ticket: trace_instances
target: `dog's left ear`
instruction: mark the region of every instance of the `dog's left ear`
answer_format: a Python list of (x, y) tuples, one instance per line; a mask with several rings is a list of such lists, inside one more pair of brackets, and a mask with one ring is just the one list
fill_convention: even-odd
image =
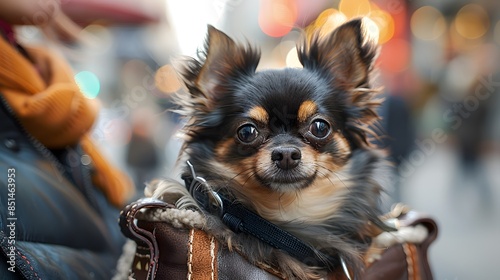
[[(224, 94), (231, 90), (229, 87), (237, 80), (254, 73), (258, 65), (260, 58), (260, 53), (248, 46), (238, 44), (221, 31), (209, 25), (208, 32), (203, 52), (199, 60), (192, 60), (183, 73), (184, 80), (193, 98), (202, 98), (206, 107), (210, 107), (213, 102), (224, 96)], [(210, 110), (210, 108), (197, 108), (200, 109), (206, 109)]]
[(299, 48), (298, 56), (304, 68), (315, 71), (327, 71), (334, 80), (336, 85), (340, 86), (347, 90), (362, 87), (369, 82), (369, 75), (372, 70), (375, 59), (378, 53), (378, 30), (374, 29), (374, 23), (366, 18), (360, 18), (345, 23), (334, 30), (331, 34), (324, 36), (320, 36), (319, 32), (308, 37)]

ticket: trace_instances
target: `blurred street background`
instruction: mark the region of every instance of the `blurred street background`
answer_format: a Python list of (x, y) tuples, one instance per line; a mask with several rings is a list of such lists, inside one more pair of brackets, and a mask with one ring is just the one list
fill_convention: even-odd
[[(371, 0), (109, 0), (61, 0), (64, 9), (83, 29), (84, 43), (80, 45), (64, 44), (58, 48), (72, 63), (76, 79), (87, 96), (98, 99), (102, 106), (99, 120), (92, 134), (107, 155), (133, 177), (140, 193), (146, 181), (159, 176), (172, 176), (172, 170), (181, 142), (175, 135), (181, 124), (178, 116), (170, 112), (172, 94), (182, 89), (172, 64), (183, 56), (195, 56), (205, 37), (207, 24), (211, 24), (240, 41), (246, 40), (261, 47), (263, 55), (259, 68), (299, 67), (294, 48), (301, 29), (311, 24), (335, 27), (344, 20), (361, 16), (369, 16), (379, 28), (381, 51), (377, 64), (379, 71), (375, 84), (384, 86), (383, 95), (387, 98), (379, 112), (383, 117), (381, 125), (387, 136), (378, 143), (390, 151), (397, 168), (398, 179), (389, 187), (387, 205), (400, 200), (418, 211), (429, 213), (437, 220), (440, 232), (437, 240), (430, 248), (430, 259), (436, 280), (499, 279), (500, 271), (500, 205), (500, 1), (496, 0)], [(38, 31), (30, 27), (21, 27), (18, 40), (30, 43), (46, 43)]]

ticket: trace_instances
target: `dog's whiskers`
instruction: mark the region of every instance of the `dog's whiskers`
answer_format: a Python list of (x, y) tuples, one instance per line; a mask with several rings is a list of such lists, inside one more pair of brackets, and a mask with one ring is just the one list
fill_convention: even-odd
[(251, 174), (250, 175), (245, 181), (245, 185), (249, 178), (251, 178), (253, 176), (251, 170), (252, 172), (252, 168), (251, 167), (249, 168), (244, 170), (238, 173), (232, 177), (228, 179), (224, 185), (224, 188), (229, 188), (229, 186), (231, 182), (235, 182), (238, 183), (238, 181), (236, 180), (239, 176), (246, 175), (244, 174), (250, 171)]
[[(325, 170), (334, 175), (343, 186), (347, 189), (349, 189), (348, 184), (347, 185), (344, 181), (335, 170), (330, 170), (323, 166), (317, 163), (316, 162), (316, 166), (318, 169), (318, 173), (319, 173), (321, 168)], [(335, 185), (331, 180), (330, 176), (327, 175), (323, 177), (327, 178), (330, 181), (333, 186), (335, 186)]]

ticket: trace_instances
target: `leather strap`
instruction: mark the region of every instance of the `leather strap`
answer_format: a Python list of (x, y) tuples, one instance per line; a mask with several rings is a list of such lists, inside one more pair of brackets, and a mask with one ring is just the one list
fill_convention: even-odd
[(159, 254), (159, 250), (155, 235), (155, 230), (151, 231), (145, 230), (137, 226), (135, 222), (135, 216), (141, 209), (154, 208), (175, 208), (174, 206), (160, 200), (149, 198), (143, 198), (125, 207), (120, 213), (119, 223), (122, 233), (127, 237), (135, 241), (140, 246), (144, 246), (149, 249), (150, 259), (149, 268), (146, 279), (154, 279), (158, 268)]

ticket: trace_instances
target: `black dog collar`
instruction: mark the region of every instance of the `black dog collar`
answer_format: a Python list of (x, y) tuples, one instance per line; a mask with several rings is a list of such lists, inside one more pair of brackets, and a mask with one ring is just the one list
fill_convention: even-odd
[(293, 235), (270, 222), (251, 211), (238, 202), (231, 201), (215, 191), (209, 186), (205, 179), (196, 175), (193, 165), (187, 161), (191, 174), (183, 177), (187, 188), (192, 196), (203, 209), (211, 214), (219, 216), (225, 225), (229, 227), (233, 232), (238, 233), (242, 232), (249, 234), (270, 245), (275, 248), (283, 250), (296, 259), (310, 266), (323, 267), (331, 272), (340, 264), (350, 280), (349, 275), (346, 265), (340, 256), (330, 257), (314, 249)]

